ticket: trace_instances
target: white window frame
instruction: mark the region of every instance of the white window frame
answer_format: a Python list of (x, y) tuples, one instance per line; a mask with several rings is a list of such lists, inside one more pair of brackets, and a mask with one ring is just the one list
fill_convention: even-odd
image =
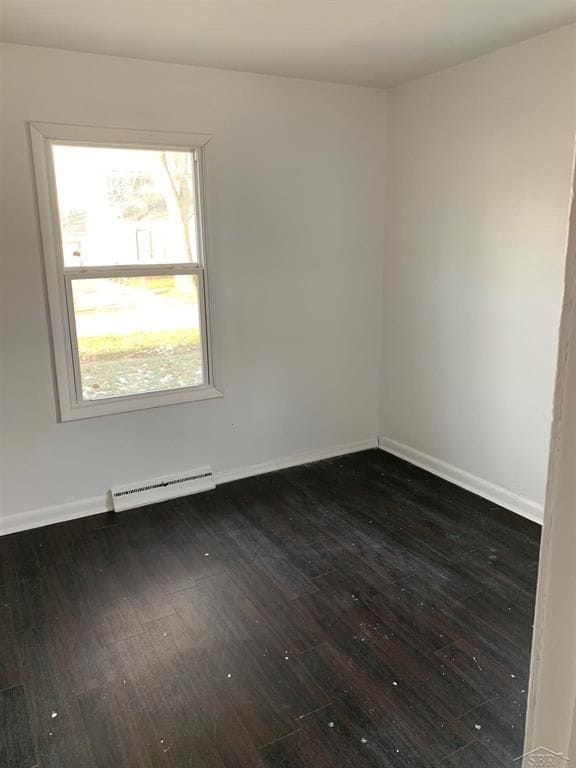
[[(210, 135), (66, 125), (34, 122), (30, 125), (51, 329), (53, 355), (58, 395), (60, 422), (221, 397), (221, 393), (214, 385), (213, 358), (210, 339), (208, 273), (206, 239), (204, 177), (204, 162), (205, 148), (210, 139)], [(52, 150), (52, 146), (65, 144), (122, 148), (154, 149), (191, 152), (195, 163), (196, 202), (197, 208), (198, 264), (170, 263), (160, 265), (87, 267), (66, 267), (64, 262)], [(197, 386), (94, 400), (84, 400), (82, 394), (71, 285), (73, 280), (86, 278), (159, 274), (191, 274), (197, 276), (203, 361), (204, 384)]]

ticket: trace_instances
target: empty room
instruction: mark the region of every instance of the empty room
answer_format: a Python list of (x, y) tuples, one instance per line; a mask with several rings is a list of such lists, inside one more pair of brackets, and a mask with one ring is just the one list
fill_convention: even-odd
[(216, 0), (206, 1), (11, 0), (0, 4), (0, 768), (485, 768), (576, 765), (576, 312), (576, 207), (573, 203), (576, 118), (576, 2), (572, 0)]

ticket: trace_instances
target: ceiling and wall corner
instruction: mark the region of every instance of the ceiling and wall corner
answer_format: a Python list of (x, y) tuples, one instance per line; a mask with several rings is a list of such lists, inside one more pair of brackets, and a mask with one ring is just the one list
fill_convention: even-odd
[(213, 0), (156, 1), (124, 0), (115, 3), (105, 0), (0, 0), (5, 16), (0, 38), (6, 42), (231, 70), (387, 88), (473, 58), (576, 21), (576, 4), (571, 0), (512, 0), (457, 2), (446, 0)]

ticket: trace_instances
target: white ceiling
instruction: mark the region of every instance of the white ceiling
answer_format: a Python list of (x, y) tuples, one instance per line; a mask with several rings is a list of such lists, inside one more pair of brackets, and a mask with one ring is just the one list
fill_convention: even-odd
[(440, 69), (576, 20), (576, 0), (203, 0), (162, 0), (150, 3), (140, 0), (0, 0), (4, 18), (0, 39), (9, 42), (303, 78), (386, 87)]

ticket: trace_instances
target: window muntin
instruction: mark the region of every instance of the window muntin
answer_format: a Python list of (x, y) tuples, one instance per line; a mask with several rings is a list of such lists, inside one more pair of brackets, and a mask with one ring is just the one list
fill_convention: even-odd
[(202, 173), (203, 147), (211, 137), (45, 124), (31, 125), (61, 419), (66, 420), (222, 396), (213, 384), (208, 328), (207, 282), (203, 224), (203, 194)]

